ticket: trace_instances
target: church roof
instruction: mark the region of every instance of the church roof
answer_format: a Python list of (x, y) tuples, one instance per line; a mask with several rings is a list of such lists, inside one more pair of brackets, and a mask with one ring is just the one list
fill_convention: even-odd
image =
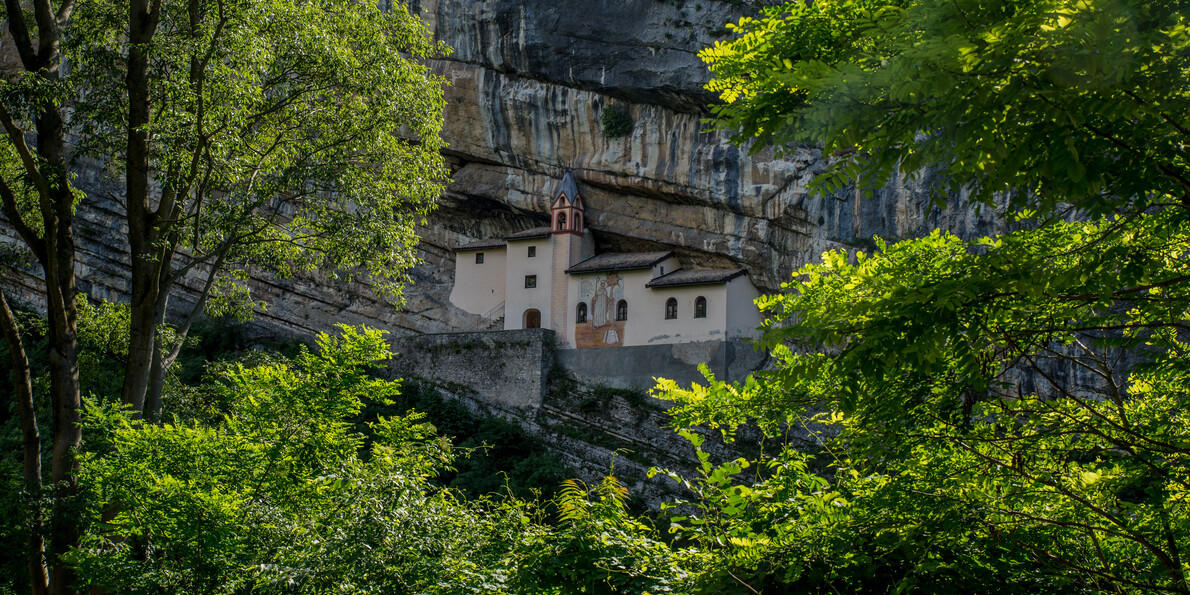
[(579, 194), (576, 182), (570, 169), (568, 168), (565, 172), (560, 186), (559, 195), (564, 194), (569, 202), (573, 203)]
[(504, 248), (506, 245), (504, 240), (498, 239), (489, 239), (487, 240), (479, 240), (463, 244), (455, 248), (455, 252), (471, 251), (487, 249)]
[(657, 252), (637, 253), (603, 253), (587, 259), (567, 269), (565, 273), (585, 273), (649, 268), (674, 254), (670, 251), (661, 251)]
[(551, 234), (551, 228), (547, 226), (542, 226), (529, 229), (509, 235), (504, 237), (504, 240), (510, 241), (536, 239), (549, 237)]
[(649, 288), (672, 287), (700, 285), (723, 284), (746, 273), (745, 269), (739, 268), (735, 269), (681, 269), (654, 279), (645, 285)]

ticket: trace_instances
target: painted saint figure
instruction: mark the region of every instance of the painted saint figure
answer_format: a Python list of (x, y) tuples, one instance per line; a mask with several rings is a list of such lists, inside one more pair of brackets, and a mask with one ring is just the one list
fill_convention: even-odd
[(612, 321), (611, 309), (613, 304), (612, 297), (612, 290), (605, 279), (600, 279), (592, 300), (592, 323), (594, 327), (602, 327)]

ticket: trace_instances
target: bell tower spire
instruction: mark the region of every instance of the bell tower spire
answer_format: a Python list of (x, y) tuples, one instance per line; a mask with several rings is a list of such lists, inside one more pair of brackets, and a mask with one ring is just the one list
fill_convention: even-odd
[(568, 234), (582, 236), (585, 228), (585, 211), (580, 193), (576, 182), (571, 170), (567, 168), (565, 172), (558, 192), (555, 197), (551, 207), (551, 227), (553, 235)]
[(559, 190), (555, 196), (551, 206), (551, 242), (552, 246), (551, 309), (550, 326), (565, 347), (568, 334), (570, 317), (568, 296), (569, 286), (566, 270), (590, 254), (584, 254), (585, 210), (582, 198), (572, 172), (568, 167), (563, 176)]

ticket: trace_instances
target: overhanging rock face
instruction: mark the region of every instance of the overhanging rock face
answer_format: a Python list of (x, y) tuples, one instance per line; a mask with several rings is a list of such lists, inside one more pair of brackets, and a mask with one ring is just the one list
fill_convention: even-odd
[[(399, 334), (449, 332), (476, 326), (480, 319), (451, 305), (455, 247), (475, 239), (501, 237), (545, 223), (558, 178), (568, 166), (575, 172), (601, 252), (677, 251), (685, 265), (694, 268), (745, 268), (756, 287), (775, 292), (798, 266), (817, 259), (824, 249), (865, 247), (873, 234), (908, 238), (938, 227), (969, 236), (999, 231), (1002, 224), (991, 209), (973, 212), (958, 197), (943, 210), (935, 209), (920, 182), (894, 182), (859, 201), (853, 188), (822, 196), (807, 186), (826, 163), (815, 147), (792, 147), (782, 156), (768, 148), (754, 153), (730, 145), (726, 133), (706, 133), (704, 106), (713, 99), (701, 88), (710, 76), (696, 53), (724, 35), (723, 25), (747, 13), (749, 3), (595, 0), (578, 4), (535, 0), (411, 0), (405, 4), (428, 24), (435, 37), (455, 48), (451, 55), (431, 63), (430, 68), (448, 81), (444, 131), (453, 178), (421, 234), (423, 264), (414, 269), (404, 308), (399, 310), (375, 296), (366, 284), (337, 281), (317, 273), (286, 280), (256, 275), (252, 292), (269, 306), (254, 322), (266, 334), (306, 336), (333, 329), (336, 323), (367, 324)], [(76, 183), (88, 195), (79, 206), (80, 287), (95, 297), (127, 301), (127, 248), (119, 230), (123, 213), (116, 199), (123, 182), (104, 175), (99, 163), (81, 162)], [(606, 138), (600, 117), (610, 105), (628, 110), (635, 123), (624, 137)], [(14, 280), (19, 298), (34, 304), (41, 289), (34, 270)], [(174, 298), (182, 306), (197, 295), (197, 279), (186, 279)], [(16, 240), (10, 227), (0, 223), (0, 243)]]
[[(922, 181), (897, 180), (860, 198), (853, 187), (822, 195), (808, 187), (827, 162), (816, 147), (790, 147), (780, 156), (770, 147), (754, 152), (731, 145), (727, 133), (706, 131), (707, 105), (715, 99), (702, 88), (711, 77), (696, 52), (726, 37), (724, 25), (754, 11), (753, 2), (677, 2), (606, 0), (564, 3), (545, 0), (413, 0), (406, 4), (427, 23), (436, 38), (454, 48), (451, 55), (430, 63), (431, 69), (449, 82), (443, 136), (448, 141), (453, 179), (422, 236), (427, 271), (419, 277), (437, 281), (412, 290), (422, 302), (444, 303), (452, 280), (453, 248), (473, 240), (500, 237), (546, 223), (558, 178), (571, 167), (584, 197), (587, 224), (595, 232), (597, 252), (676, 251), (685, 265), (694, 268), (745, 268), (756, 287), (773, 292), (799, 267), (831, 248), (869, 249), (873, 234), (888, 238), (916, 237), (938, 227), (967, 237), (997, 232), (1003, 226), (994, 209), (973, 210), (958, 196), (943, 209), (936, 209)], [(602, 115), (610, 106), (628, 111), (634, 123), (627, 135), (610, 139), (603, 133)], [(466, 317), (450, 306), (419, 311), (427, 328), (437, 328), (437, 319)]]

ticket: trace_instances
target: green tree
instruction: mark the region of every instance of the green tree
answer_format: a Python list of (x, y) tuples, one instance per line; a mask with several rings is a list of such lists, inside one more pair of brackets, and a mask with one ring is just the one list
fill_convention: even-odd
[[(753, 419), (774, 439), (791, 427), (806, 426), (826, 448), (818, 462), (827, 469), (820, 482), (795, 474), (775, 492), (766, 476), (733, 506), (709, 499), (716, 514), (730, 508), (771, 516), (741, 524), (774, 543), (780, 552), (803, 551), (820, 536), (795, 532), (826, 523), (844, 534), (878, 534), (923, 550), (902, 580), (936, 580), (947, 572), (968, 580), (992, 570), (990, 583), (1034, 584), (1033, 588), (1187, 592), (1184, 553), (1190, 545), (1190, 512), (1185, 508), (1188, 445), (1185, 425), (1177, 421), (1190, 412), (1185, 318), (1190, 308), (1190, 225), (1179, 208), (1148, 216), (1051, 225), (967, 243), (945, 233), (880, 247), (872, 256), (827, 253), (822, 264), (804, 266), (786, 294), (761, 299), (769, 318), (765, 338), (778, 362), (775, 371), (738, 386), (717, 382), (687, 390), (666, 382), (659, 388), (681, 405), (674, 413), (680, 426), (712, 423), (731, 430)], [(801, 506), (802, 499), (831, 496), (842, 510)], [(787, 453), (757, 462), (766, 466), (796, 464), (797, 456)], [(912, 536), (928, 525), (928, 541)], [(842, 556), (834, 563), (845, 568), (851, 556)]]
[(687, 566), (695, 552), (677, 551), (661, 540), (652, 527), (631, 516), (627, 509), (628, 491), (614, 476), (608, 476), (590, 489), (576, 480), (565, 481), (554, 501), (558, 519), (554, 526), (534, 526), (525, 531), (515, 549), (507, 559), (513, 590), (520, 593), (575, 594), (581, 593), (638, 594), (684, 592), (689, 573)]
[(1190, 133), (1190, 91), (1185, 74), (1190, 67), (1190, 6), (1179, 0), (1111, 0), (1088, 2), (1077, 0), (828, 0), (768, 7), (756, 18), (743, 18), (735, 28), (736, 36), (700, 52), (714, 76), (707, 89), (719, 93), (723, 103), (711, 107), (720, 126), (734, 130), (736, 142), (756, 141), (752, 148), (802, 142), (820, 146), (836, 159), (820, 183), (829, 188), (852, 181), (869, 186), (882, 184), (899, 170), (911, 176), (926, 169), (938, 171), (941, 191), (968, 192), (974, 200), (990, 203), (997, 193), (1009, 193), (1014, 203), (1051, 207), (1064, 201), (1100, 213), (1131, 203), (1175, 203), (1190, 210), (1190, 168), (1184, 147)]
[(158, 1), (138, 6), (112, 0), (85, 3), (71, 18), (72, 39), (65, 47), (72, 68), (71, 85), (86, 94), (77, 102), (75, 120), (82, 132), (79, 155), (100, 159), (124, 179), (129, 242), (133, 256), (129, 359), (123, 388), (126, 403), (151, 415), (159, 408), (164, 372), (178, 355), (179, 343), (158, 337), (173, 285), (187, 276), (200, 287), (199, 297), (177, 326), (182, 338), (205, 306), (225, 315), (252, 308), (244, 281), (248, 264), (284, 276), (321, 269), (336, 275), (362, 276), (383, 296), (398, 298), (407, 270), (416, 260), (414, 226), (431, 207), (445, 178), (440, 139), (443, 82), (417, 60), (447, 49), (431, 43), (423, 23), (400, 6), (386, 13), (371, 5), (330, 0), (315, 2)]
[[(440, 154), (441, 82), (416, 61), (443, 49), (431, 43), (424, 25), (400, 6), (383, 12), (374, 4), (334, 1), (227, 2), (222, 0), (18, 1), (5, 2), (4, 17), (20, 62), (0, 83), (0, 199), (6, 219), (43, 273), (46, 289), (47, 341), (51, 402), (49, 486), (55, 491), (46, 556), (39, 542), (29, 546), (33, 593), (69, 593), (74, 579), (57, 556), (77, 543), (78, 532), (64, 505), (76, 492), (74, 452), (81, 444), (75, 216), (82, 195), (72, 182), (79, 160), (101, 164), (123, 181), (132, 292), (122, 399), (137, 414), (157, 415), (165, 375), (193, 321), (204, 308), (218, 312), (242, 311), (249, 296), (242, 282), (248, 265), (284, 275), (314, 269), (364, 276), (384, 295), (394, 296), (415, 258), (413, 226), (431, 205), (446, 175)], [(18, 382), (18, 403), (25, 434), (25, 482), (31, 491), (41, 484), (39, 434), (24, 363), (29, 357), (2, 291), (0, 318)], [(162, 333), (171, 289), (184, 278), (198, 284), (199, 300), (170, 333)]]
[[(737, 38), (704, 51), (725, 103), (712, 109), (740, 143), (810, 143), (823, 146), (833, 161), (819, 188), (851, 182), (874, 187), (901, 172), (941, 171), (938, 200), (961, 193), (988, 204), (1001, 192), (1011, 198), (1014, 234), (965, 241), (942, 232), (890, 245), (878, 240), (873, 254), (833, 252), (796, 272), (784, 293), (759, 300), (768, 318), (762, 345), (774, 353), (774, 369), (739, 385), (714, 381), (686, 389), (664, 381), (657, 390), (680, 404), (673, 412), (679, 427), (710, 425), (730, 437), (743, 424), (757, 424), (769, 444), (783, 445), (794, 429), (814, 438), (813, 457), (784, 447), (744, 464), (709, 465), (687, 482), (700, 497), (691, 503), (698, 513), (678, 522), (679, 530), (725, 559), (724, 568), (701, 575), (705, 585), (738, 585), (739, 589), (920, 590), (932, 592), (1190, 592), (1185, 552), (1190, 543), (1186, 496), (1187, 336), (1190, 301), (1190, 196), (1185, 153), (1190, 45), (1183, 2), (1091, 2), (845, 1), (777, 6), (739, 24)], [(1071, 205), (1085, 218), (1074, 223), (1052, 215)]]
[(222, 400), (233, 408), (214, 426), (183, 422), (154, 424), (132, 419), (122, 407), (91, 404), (86, 419), (89, 429), (80, 475), (93, 523), (70, 558), (84, 584), (123, 593), (394, 593), (415, 592), (434, 593), (494, 591), (492, 573), (528, 522), (527, 510), (519, 502), (466, 502), (450, 490), (433, 488), (431, 480), (451, 458), (449, 442), (416, 415), (379, 419), (371, 425), (371, 447), (363, 457), (365, 436), (352, 422), (366, 399), (384, 401), (397, 395), (398, 382), (376, 379), (370, 372), (391, 355), (379, 331), (342, 327), (342, 337), (319, 336), (316, 352), (303, 352), (291, 361), (277, 357), (252, 366), (230, 364), (212, 376), (210, 390), (229, 393)]

